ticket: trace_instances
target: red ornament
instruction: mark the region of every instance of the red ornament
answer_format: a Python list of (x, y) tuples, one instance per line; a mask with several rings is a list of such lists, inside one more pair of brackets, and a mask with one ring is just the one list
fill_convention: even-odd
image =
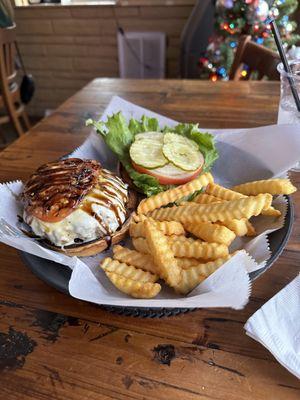
[(204, 57), (200, 57), (199, 59), (199, 63), (203, 64), (208, 61), (208, 59)]

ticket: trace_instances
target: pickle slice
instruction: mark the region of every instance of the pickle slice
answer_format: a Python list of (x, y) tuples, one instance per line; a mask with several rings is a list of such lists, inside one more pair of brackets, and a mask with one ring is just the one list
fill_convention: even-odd
[(164, 133), (155, 131), (149, 131), (151, 132), (147, 132), (137, 133), (135, 136), (135, 141), (140, 140), (146, 139), (151, 140), (159, 141), (162, 143), (163, 143), (164, 137)]
[(163, 145), (163, 153), (166, 158), (176, 166), (186, 171), (190, 171), (197, 170), (204, 162), (203, 156), (199, 150), (195, 149), (195, 147), (190, 145), (191, 144), (182, 143), (174, 141), (175, 142), (170, 142)]
[(177, 134), (169, 132), (166, 132), (163, 139), (164, 140), (164, 144), (172, 143), (185, 144), (194, 148), (197, 150), (199, 150), (197, 143), (192, 140), (187, 138), (187, 137)]
[(162, 140), (144, 139), (139, 139), (134, 142), (129, 149), (129, 153), (131, 158), (133, 162), (143, 167), (150, 169), (161, 167), (168, 163), (168, 161), (165, 157), (162, 150), (163, 143)]

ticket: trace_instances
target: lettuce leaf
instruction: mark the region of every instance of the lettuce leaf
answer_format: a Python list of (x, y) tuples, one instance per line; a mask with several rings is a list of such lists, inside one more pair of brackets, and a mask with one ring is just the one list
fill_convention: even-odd
[(149, 197), (172, 187), (171, 185), (161, 185), (156, 178), (146, 174), (142, 174), (134, 170), (130, 161), (129, 150), (130, 146), (134, 140), (136, 134), (141, 132), (156, 131), (173, 132), (184, 136), (196, 142), (204, 157), (205, 162), (203, 168), (205, 172), (209, 171), (213, 163), (218, 157), (218, 153), (215, 147), (213, 135), (206, 133), (199, 132), (198, 124), (179, 124), (173, 128), (167, 127), (160, 129), (158, 119), (144, 116), (139, 120), (133, 118), (127, 123), (121, 111), (108, 117), (106, 122), (96, 121), (89, 118), (86, 122), (86, 126), (93, 126), (96, 130), (103, 138), (108, 147), (116, 154), (136, 186), (138, 188)]
[(129, 128), (128, 124), (125, 119), (121, 112), (119, 112), (108, 117), (106, 123), (99, 121), (95, 121), (89, 118), (86, 122), (87, 126), (93, 125), (96, 130), (103, 138), (108, 147), (120, 158), (124, 157), (128, 154), (129, 148), (131, 144), (134, 140), (135, 133)]
[(142, 116), (141, 120), (139, 121), (133, 118), (132, 117), (129, 123), (129, 128), (134, 134), (144, 132), (148, 132), (161, 130), (159, 128), (158, 120), (155, 118), (151, 118), (146, 116)]

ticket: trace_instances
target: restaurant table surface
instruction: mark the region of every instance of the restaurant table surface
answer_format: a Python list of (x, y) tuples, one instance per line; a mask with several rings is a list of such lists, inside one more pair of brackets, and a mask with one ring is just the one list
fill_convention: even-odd
[[(300, 382), (279, 364), (265, 348), (245, 334), (243, 326), (249, 317), (297, 275), (300, 262), (300, 199), (297, 193), (293, 196), (296, 216), (292, 235), (283, 253), (271, 268), (254, 282), (250, 301), (243, 310), (221, 309), (203, 309), (169, 318), (147, 319), (121, 316), (105, 311), (101, 307), (78, 300), (57, 291), (34, 276), (22, 262), (16, 250), (0, 243), (0, 399), (73, 399), (197, 399), (202, 398), (226, 400), (261, 399), (300, 399)], [(118, 95), (128, 100), (179, 121), (199, 122), (200, 127), (219, 128), (252, 127), (276, 123), (279, 94), (279, 82), (221, 82), (213, 83), (206, 81), (96, 79), (70, 98), (49, 117), (44, 119), (0, 154), (0, 178), (2, 182), (26, 178), (41, 164), (57, 158), (69, 152), (82, 143), (91, 130), (84, 125), (87, 117), (99, 117), (113, 95)], [(291, 173), (292, 180), (299, 188), (300, 174)]]

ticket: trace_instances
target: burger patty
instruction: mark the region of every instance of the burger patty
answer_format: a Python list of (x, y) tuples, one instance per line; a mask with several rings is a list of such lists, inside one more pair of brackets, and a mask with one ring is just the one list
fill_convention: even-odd
[(97, 182), (101, 169), (100, 163), (94, 160), (83, 160), (76, 158), (71, 158), (61, 161), (44, 164), (33, 174), (25, 184), (22, 196), (26, 213), (46, 222), (59, 222), (74, 211), (85, 196)]

